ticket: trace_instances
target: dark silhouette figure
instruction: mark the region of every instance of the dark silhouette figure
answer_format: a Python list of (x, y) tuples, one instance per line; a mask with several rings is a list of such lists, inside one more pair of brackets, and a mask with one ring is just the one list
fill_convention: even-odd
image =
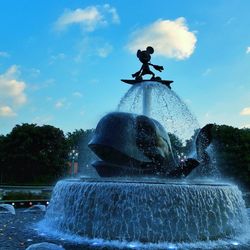
[(152, 47), (148, 46), (145, 51), (138, 50), (137, 52), (137, 56), (142, 63), (142, 66), (140, 70), (132, 75), (136, 80), (142, 80), (142, 76), (148, 74), (152, 75), (151, 81), (152, 80), (161, 80), (161, 78), (159, 77), (155, 77), (155, 74), (151, 71), (149, 66), (153, 66), (155, 70), (161, 71), (164, 70), (163, 66), (154, 65), (150, 63), (151, 58), (151, 54), (155, 53), (154, 52), (154, 50)]

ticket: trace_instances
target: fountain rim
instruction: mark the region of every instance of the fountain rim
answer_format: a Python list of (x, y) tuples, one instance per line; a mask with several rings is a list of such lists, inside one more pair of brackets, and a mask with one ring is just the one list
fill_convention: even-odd
[(81, 177), (77, 178), (72, 178), (64, 179), (60, 180), (60, 181), (72, 183), (86, 183), (93, 184), (91, 183), (116, 184), (133, 184), (154, 185), (175, 186), (188, 187), (215, 187), (213, 188), (220, 187), (233, 187), (237, 186), (232, 183), (223, 183), (205, 182), (197, 181), (193, 180), (189, 180), (169, 179), (155, 179), (151, 178), (147, 179), (143, 178), (138, 179), (126, 178), (113, 178), (107, 177), (103, 178)]

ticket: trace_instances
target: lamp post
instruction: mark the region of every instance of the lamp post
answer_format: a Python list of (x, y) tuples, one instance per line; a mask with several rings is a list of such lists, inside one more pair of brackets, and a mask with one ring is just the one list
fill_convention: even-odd
[(74, 166), (75, 160), (79, 159), (78, 158), (78, 154), (77, 150), (73, 149), (74, 150), (71, 150), (69, 154), (69, 158), (71, 162), (72, 174), (73, 177), (74, 175)]

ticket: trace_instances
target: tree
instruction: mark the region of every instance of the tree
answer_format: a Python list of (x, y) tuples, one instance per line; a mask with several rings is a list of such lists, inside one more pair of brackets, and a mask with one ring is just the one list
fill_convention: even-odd
[(28, 124), (26, 123), (21, 125), (16, 125), (11, 132), (11, 133), (6, 136), (4, 144), (4, 160), (3, 164), (5, 173), (5, 180), (12, 183), (32, 183), (53, 182), (65, 173), (68, 148), (65, 137), (62, 130), (59, 129), (52, 126), (46, 125), (40, 127), (35, 124)]
[(250, 190), (250, 129), (240, 129), (229, 126), (223, 125), (222, 126), (216, 125), (213, 130), (213, 143), (215, 147), (216, 157), (221, 174), (226, 178), (228, 178), (235, 182), (240, 184), (244, 188)]
[(92, 152), (88, 146), (88, 144), (90, 141), (94, 133), (94, 129), (90, 129), (83, 131), (85, 130), (79, 129), (81, 130), (76, 130), (72, 133), (67, 133), (67, 138), (68, 144), (70, 149), (75, 149), (77, 150), (79, 154), (78, 158), (79, 170), (82, 174), (86, 171), (86, 166), (89, 166), (96, 158), (95, 154)]
[(188, 140), (186, 140), (184, 144), (182, 141), (182, 140), (175, 135), (171, 133), (168, 133), (171, 143), (172, 149), (176, 156), (182, 154), (186, 156), (189, 156), (191, 152), (193, 152), (195, 149), (195, 144), (196, 138), (198, 131), (198, 129), (193, 136)]
[(1, 135), (0, 136), (0, 182), (1, 184), (4, 178), (4, 159), (5, 155), (4, 152), (4, 148), (5, 136)]

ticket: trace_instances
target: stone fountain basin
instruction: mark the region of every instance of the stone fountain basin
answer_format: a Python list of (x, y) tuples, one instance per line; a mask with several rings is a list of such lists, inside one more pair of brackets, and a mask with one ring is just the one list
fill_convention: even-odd
[(54, 188), (51, 200), (44, 219), (45, 226), (54, 230), (61, 232), (91, 238), (99, 238), (107, 240), (134, 241), (158, 243), (163, 242), (192, 242), (222, 239), (239, 235), (245, 232), (248, 221), (244, 202), (242, 195), (237, 186), (229, 184), (197, 183), (185, 183), (178, 181), (166, 182), (166, 180), (150, 179), (116, 179), (116, 181), (111, 179), (102, 180), (84, 179), (74, 180), (63, 180), (58, 182)]

